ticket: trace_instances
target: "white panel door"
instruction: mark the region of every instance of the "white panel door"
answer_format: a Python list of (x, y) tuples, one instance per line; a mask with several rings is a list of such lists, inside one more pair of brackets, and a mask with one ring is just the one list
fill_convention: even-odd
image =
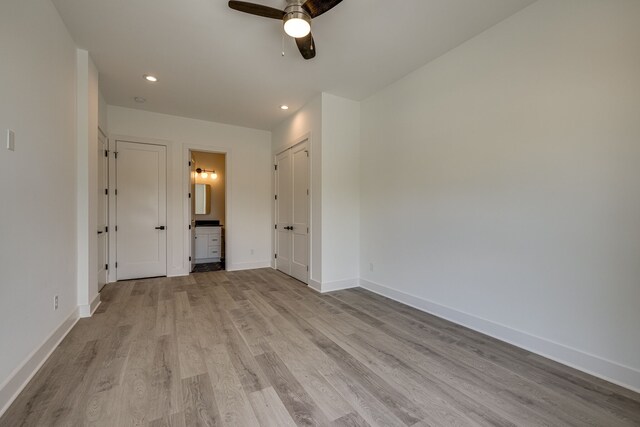
[(107, 226), (108, 210), (108, 195), (107, 191), (108, 187), (108, 147), (107, 140), (104, 134), (99, 129), (97, 146), (98, 156), (98, 180), (97, 184), (98, 204), (98, 219), (97, 223), (98, 243), (98, 288), (100, 291), (107, 282), (108, 262), (108, 230)]
[(162, 276), (166, 276), (167, 241), (166, 224), (166, 147), (157, 145), (117, 141), (116, 174), (116, 208), (117, 228), (116, 233), (117, 245), (117, 280)]
[(309, 234), (309, 168), (308, 143), (305, 141), (276, 156), (276, 268), (281, 271), (303, 282), (308, 283), (308, 265), (309, 255), (308, 250)]
[(291, 275), (297, 279), (306, 283), (308, 280), (308, 253), (309, 211), (309, 168), (308, 145), (307, 141), (297, 145), (291, 149), (292, 173), (292, 221), (290, 233), (291, 235)]
[(291, 236), (289, 228), (292, 224), (292, 172), (291, 151), (287, 150), (276, 157), (276, 258), (276, 268), (286, 274), (291, 275), (291, 252), (292, 254)]

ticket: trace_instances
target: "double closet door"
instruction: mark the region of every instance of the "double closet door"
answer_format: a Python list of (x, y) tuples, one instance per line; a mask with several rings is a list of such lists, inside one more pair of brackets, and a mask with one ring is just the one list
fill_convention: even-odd
[(275, 180), (276, 194), (275, 202), (276, 232), (275, 246), (276, 256), (275, 263), (278, 270), (308, 284), (309, 272), (309, 208), (310, 204), (309, 183), (309, 160), (308, 141), (304, 141), (281, 153), (276, 156)]

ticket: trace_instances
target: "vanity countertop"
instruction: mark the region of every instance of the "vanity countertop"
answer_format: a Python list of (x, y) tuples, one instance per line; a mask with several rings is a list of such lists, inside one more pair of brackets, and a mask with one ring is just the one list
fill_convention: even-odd
[(196, 220), (195, 226), (198, 227), (223, 227), (219, 222), (219, 220)]

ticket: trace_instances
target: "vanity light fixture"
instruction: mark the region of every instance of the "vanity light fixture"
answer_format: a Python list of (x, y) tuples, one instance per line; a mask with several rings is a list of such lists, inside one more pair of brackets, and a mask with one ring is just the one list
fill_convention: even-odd
[(217, 178), (217, 173), (213, 170), (209, 171), (201, 168), (196, 168), (196, 173), (200, 175), (201, 178), (205, 179), (209, 177), (210, 174), (212, 180), (218, 179)]

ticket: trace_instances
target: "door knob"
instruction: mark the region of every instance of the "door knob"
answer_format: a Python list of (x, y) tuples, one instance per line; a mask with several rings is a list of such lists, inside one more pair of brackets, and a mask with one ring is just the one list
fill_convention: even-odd
[(155, 227), (156, 230), (165, 230), (165, 226), (158, 226), (160, 227)]
[(103, 231), (98, 231), (97, 233), (98, 235), (103, 234)]

